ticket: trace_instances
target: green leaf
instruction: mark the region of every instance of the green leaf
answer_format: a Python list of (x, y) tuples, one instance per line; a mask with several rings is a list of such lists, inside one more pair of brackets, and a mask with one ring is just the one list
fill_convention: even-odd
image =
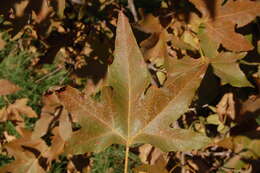
[[(101, 91), (100, 100), (93, 100), (91, 96), (85, 95), (72, 87), (68, 87), (62, 92), (58, 92), (57, 95), (60, 101), (71, 114), (78, 117), (78, 121), (82, 128), (78, 131), (74, 132), (72, 136), (66, 143), (65, 150), (70, 153), (84, 153), (90, 151), (100, 151), (112, 144), (123, 144), (131, 147), (135, 144), (142, 143), (149, 143), (160, 148), (164, 151), (197, 149), (206, 145), (210, 141), (207, 137), (189, 130), (171, 128), (170, 125), (176, 121), (180, 116), (186, 112), (201, 81), (209, 63), (199, 60), (188, 59), (182, 60), (169, 60), (167, 79), (163, 87), (150, 86), (151, 78), (141, 53), (134, 37), (127, 19), (122, 12), (119, 15), (116, 40), (114, 62), (109, 68), (108, 73), (108, 87), (104, 87)], [(185, 70), (174, 71), (176, 67), (186, 66)]]
[(201, 48), (202, 49), (205, 56), (209, 58), (213, 58), (217, 56), (218, 54), (219, 43), (216, 42), (209, 38), (209, 36), (205, 32), (204, 28), (201, 27), (198, 33), (198, 36), (200, 40), (200, 44)]
[(221, 82), (223, 85), (228, 83), (236, 87), (253, 87), (251, 83), (249, 82), (244, 74), (240, 69), (239, 65), (237, 62), (237, 60), (241, 59), (247, 54), (245, 53), (237, 53), (225, 52), (221, 52), (223, 53), (219, 53), (217, 57), (210, 59), (211, 64), (213, 67), (214, 72), (221, 80)]
[(221, 83), (224, 85), (228, 83), (229, 84), (236, 87), (252, 87), (252, 85), (247, 79), (243, 72), (241, 70), (237, 61), (245, 57), (246, 56), (246, 52), (239, 53), (231, 52), (223, 52), (219, 53), (218, 50), (220, 44), (211, 39), (208, 34), (202, 27), (198, 33), (198, 36), (200, 40), (200, 45), (202, 50), (205, 57), (208, 58), (213, 68), (214, 73), (221, 79)]

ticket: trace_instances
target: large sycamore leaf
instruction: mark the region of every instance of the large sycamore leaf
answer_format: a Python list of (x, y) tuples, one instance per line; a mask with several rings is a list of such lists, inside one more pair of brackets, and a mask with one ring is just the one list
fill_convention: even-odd
[(237, 53), (235, 52), (218, 52), (219, 44), (210, 38), (204, 29), (204, 31), (199, 31), (198, 36), (200, 40), (200, 45), (203, 52), (206, 57), (209, 58), (210, 64), (212, 65), (214, 73), (220, 78), (223, 85), (228, 83), (229, 84), (236, 87), (252, 87), (251, 83), (248, 81), (245, 75), (241, 70), (237, 61), (245, 57), (246, 56), (246, 52)]
[[(100, 98), (95, 100), (88, 95), (84, 95), (80, 92), (72, 87), (67, 87), (63, 92), (56, 92), (60, 101), (71, 114), (77, 117), (78, 121), (81, 126), (80, 130), (75, 132), (66, 144), (65, 150), (70, 153), (84, 153), (88, 151), (100, 151), (112, 144), (125, 144), (128, 148), (137, 143), (149, 143), (165, 151), (198, 149), (207, 144), (210, 140), (203, 135), (184, 129), (175, 129), (170, 127), (171, 123), (174, 123), (182, 114), (186, 112), (201, 81), (209, 63), (198, 60), (186, 62), (189, 67), (182, 71), (175, 72), (174, 68), (170, 68), (167, 80), (163, 88), (158, 88), (154, 86), (150, 86), (151, 78), (141, 53), (139, 49), (127, 19), (121, 11), (118, 21), (114, 60), (108, 71), (108, 87), (102, 88)], [(169, 63), (169, 67), (173, 67), (173, 63)], [(179, 67), (177, 62), (174, 67)], [(182, 66), (182, 60), (178, 60)]]
[(213, 40), (219, 43), (222, 43), (224, 47), (230, 50), (237, 51), (247, 51), (253, 49), (253, 47), (249, 41), (242, 35), (236, 32), (235, 31), (235, 26), (240, 27), (244, 26), (249, 23), (253, 20), (260, 15), (260, 1), (240, 0), (229, 0), (222, 6), (223, 0), (215, 0), (216, 4), (215, 3), (214, 15), (212, 15), (208, 7), (207, 9), (207, 4), (206, 0), (190, 0), (202, 14), (204, 19), (204, 23), (206, 28), (206, 31), (211, 38)]

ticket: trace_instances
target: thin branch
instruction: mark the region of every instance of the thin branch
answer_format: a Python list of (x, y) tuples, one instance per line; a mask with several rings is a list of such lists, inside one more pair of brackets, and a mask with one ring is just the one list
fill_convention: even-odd
[(41, 78), (35, 81), (35, 83), (38, 83), (43, 80), (58, 72), (63, 68), (60, 67), (55, 70), (45, 75)]
[(128, 7), (132, 14), (134, 18), (135, 22), (139, 21), (138, 20), (138, 17), (134, 3), (134, 0), (128, 0)]
[(128, 164), (129, 150), (129, 146), (128, 141), (126, 145), (125, 158), (125, 162), (124, 169), (124, 173), (128, 173)]
[(185, 165), (185, 154), (183, 151), (181, 154), (181, 173), (185, 173), (186, 172)]

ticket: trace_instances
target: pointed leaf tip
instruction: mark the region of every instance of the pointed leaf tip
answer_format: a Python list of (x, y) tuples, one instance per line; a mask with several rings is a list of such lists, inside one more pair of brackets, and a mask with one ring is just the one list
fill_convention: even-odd
[[(60, 101), (65, 108), (74, 116), (78, 117), (78, 122), (82, 128), (77, 132), (73, 133), (72, 137), (66, 142), (65, 152), (80, 154), (90, 151), (98, 152), (113, 144), (126, 144), (131, 147), (133, 145), (139, 143), (149, 143), (165, 151), (181, 150), (183, 151), (201, 147), (208, 143), (208, 139), (202, 135), (170, 128), (169, 124), (176, 121), (180, 116), (186, 112), (203, 77), (206, 71), (208, 63), (205, 63), (200, 60), (181, 60), (175, 63), (169, 63), (169, 67), (168, 76), (163, 88), (148, 87), (151, 81), (151, 77), (141, 52), (136, 41), (130, 25), (126, 16), (120, 11), (117, 26), (114, 57), (114, 61), (108, 68), (108, 73), (107, 78), (109, 89), (103, 88), (101, 94), (99, 101), (93, 99), (89, 96), (83, 96), (78, 90), (68, 87), (63, 92), (57, 93)], [(175, 68), (179, 66), (179, 70)]]

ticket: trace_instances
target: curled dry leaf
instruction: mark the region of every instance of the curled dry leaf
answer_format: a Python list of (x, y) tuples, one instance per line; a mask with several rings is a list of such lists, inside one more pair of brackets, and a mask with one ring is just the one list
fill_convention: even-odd
[(235, 103), (233, 96), (233, 93), (226, 93), (222, 98), (219, 103), (218, 103), (216, 107), (217, 107), (216, 111), (217, 111), (219, 118), (219, 120), (223, 123), (225, 123), (226, 118), (228, 118), (232, 120), (235, 120), (236, 116)]
[(26, 115), (28, 117), (33, 118), (37, 117), (37, 115), (35, 111), (29, 106), (27, 106), (28, 99), (27, 98), (23, 98), (23, 99), (16, 100), (15, 103), (9, 106), (11, 110), (12, 108), (13, 110), (13, 112), (17, 112), (21, 115)]
[[(108, 87), (104, 87), (101, 92), (100, 98), (96, 100), (88, 96), (84, 96), (80, 91), (71, 87), (67, 87), (63, 92), (57, 92), (58, 99), (70, 113), (78, 118), (81, 129), (73, 134), (66, 144), (66, 151), (70, 153), (74, 153), (78, 154), (90, 151), (100, 151), (112, 144), (125, 144), (127, 148), (137, 143), (148, 143), (165, 151), (198, 149), (207, 144), (210, 140), (203, 135), (184, 129), (174, 129), (170, 127), (171, 123), (176, 121), (181, 115), (187, 111), (195, 93), (198, 88), (208, 66), (207, 62), (199, 60), (195, 63), (191, 60), (189, 67), (185, 71), (176, 73), (169, 65), (170, 69), (167, 80), (162, 88), (158, 88), (154, 86), (149, 87), (151, 78), (141, 53), (134, 37), (127, 19), (122, 12), (119, 14), (115, 50), (115, 56), (113, 64), (109, 67), (108, 78)], [(177, 61), (181, 64), (182, 60)]]
[(201, 12), (204, 19), (205, 29), (207, 33), (210, 38), (218, 43), (221, 43), (226, 48), (230, 50), (237, 51), (247, 51), (253, 49), (252, 44), (242, 35), (236, 32), (235, 31), (235, 26), (242, 27), (246, 25), (256, 18), (256, 16), (260, 15), (260, 1), (242, 0), (237, 0), (235, 1), (231, 0), (227, 1), (224, 5), (222, 5), (223, 1), (221, 0), (215, 0), (215, 6), (214, 15), (211, 15), (210, 9), (207, 6), (207, 2), (204, 0), (190, 0), (196, 7)]
[(57, 97), (54, 93), (49, 95), (45, 95), (43, 98), (44, 108), (43, 106), (41, 115), (40, 119), (36, 122), (35, 128), (32, 135), (32, 139), (36, 139), (41, 137), (46, 134), (49, 129), (51, 122), (55, 121), (59, 121), (58, 131), (59, 133), (60, 138), (64, 141), (65, 141), (71, 136), (72, 132), (72, 128), (70, 119), (68, 111), (60, 106), (62, 106)]
[(19, 121), (23, 121), (22, 115), (26, 115), (28, 117), (33, 118), (37, 117), (37, 115), (33, 109), (29, 106), (27, 106), (28, 99), (24, 98), (23, 99), (19, 99), (15, 101), (16, 102), (7, 106), (9, 107), (5, 108), (5, 107), (0, 110), (0, 121), (13, 120)]
[(40, 119), (37, 121), (32, 135), (32, 139), (36, 139), (41, 137), (47, 133), (50, 123), (52, 122), (55, 116), (57, 111), (57, 107), (60, 106), (59, 102), (57, 98), (54, 94), (50, 94), (52, 95), (45, 95), (42, 100), (44, 105), (41, 111)]
[(5, 165), (4, 167), (0, 168), (0, 172), (5, 173), (9, 172), (16, 173), (22, 173), (20, 172), (27, 173), (33, 173), (37, 172), (41, 173), (45, 173), (46, 171), (40, 166), (39, 161), (40, 155), (38, 155), (30, 150), (30, 148), (34, 148), (34, 149), (39, 151), (43, 151), (48, 149), (48, 147), (43, 140), (39, 139), (35, 140), (31, 140), (31, 133), (25, 130), (23, 130), (22, 138), (13, 141), (9, 143), (4, 146), (7, 150), (10, 155), (14, 156), (15, 160), (9, 164)]
[(167, 157), (166, 153), (162, 152), (160, 149), (156, 148), (149, 144), (145, 144), (139, 147), (139, 157), (142, 162), (143, 163), (152, 165), (156, 163), (160, 158), (162, 155), (165, 159), (166, 155)]
[(16, 85), (7, 80), (3, 79), (0, 79), (0, 87), (1, 85), (0, 90), (0, 96), (2, 96), (12, 94), (20, 90), (20, 88)]
[(43, 158), (46, 158), (47, 164), (51, 163), (52, 160), (57, 159), (59, 155), (63, 152), (65, 142), (62, 139), (59, 135), (58, 129), (56, 127), (53, 131), (53, 137), (51, 137), (51, 146), (47, 146), (45, 142), (41, 138), (33, 139), (32, 138), (32, 132), (28, 131), (24, 129), (21, 129), (21, 135), (22, 137), (4, 145), (4, 146), (7, 150), (10, 155), (14, 156), (15, 160), (9, 164), (1, 168), (0, 167), (0, 172), (7, 173), (7, 172), (18, 173), (35, 173), (37, 172), (44, 173), (48, 170), (44, 170), (46, 169), (42, 167), (42, 163), (44, 166), (45, 159)]

